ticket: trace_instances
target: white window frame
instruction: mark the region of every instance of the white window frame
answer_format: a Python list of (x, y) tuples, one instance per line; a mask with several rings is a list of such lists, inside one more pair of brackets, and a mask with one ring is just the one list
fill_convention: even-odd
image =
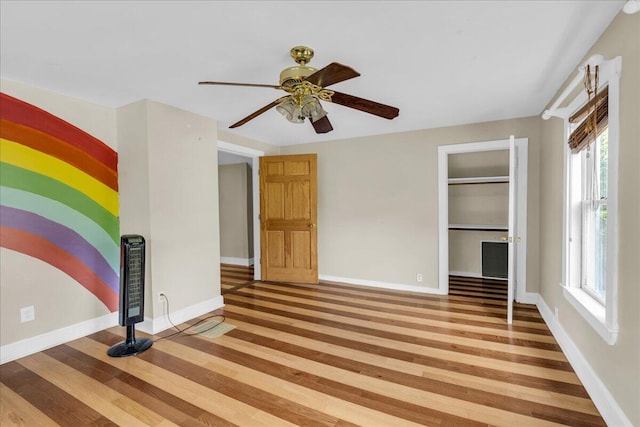
[[(583, 229), (587, 222), (591, 231), (595, 231), (594, 216), (591, 208), (585, 208), (586, 204), (591, 203), (584, 201), (585, 197), (584, 192), (591, 187), (593, 178), (592, 173), (594, 170), (594, 163), (599, 163), (599, 152), (594, 144), (590, 156), (585, 155), (587, 150), (581, 151), (581, 175), (583, 179), (582, 185), (581, 222)], [(601, 305), (606, 306), (606, 293), (602, 297), (595, 289), (591, 289), (586, 283), (587, 279), (596, 279), (592, 277), (593, 271), (588, 271), (594, 266), (590, 263), (581, 262), (581, 288)], [(581, 243), (582, 248), (581, 261), (596, 255), (591, 253), (592, 248), (587, 246), (583, 240)], [(597, 207), (608, 206), (608, 195), (607, 198), (593, 201)], [(589, 285), (595, 285), (594, 282)], [(605, 287), (606, 285), (606, 277), (605, 279)]]
[[(621, 57), (605, 61), (599, 56), (599, 73), (600, 87), (609, 86), (608, 125), (608, 154), (607, 223), (606, 290), (604, 303), (600, 300), (595, 298), (581, 287), (580, 279), (582, 274), (580, 265), (582, 246), (580, 239), (582, 218), (580, 213), (576, 213), (575, 203), (580, 202), (570, 197), (577, 192), (577, 183), (572, 182), (572, 171), (581, 161), (581, 156), (572, 154), (567, 142), (571, 127), (568, 117), (588, 100), (583, 89), (571, 102), (567, 107), (555, 110), (550, 114), (563, 117), (565, 126), (564, 153), (564, 212), (563, 235), (563, 271), (561, 284), (565, 298), (610, 346), (616, 343), (618, 335), (617, 307), (618, 295), (617, 285), (618, 267), (618, 157), (619, 135), (619, 81), (621, 73)], [(584, 75), (582, 67), (580, 73)]]

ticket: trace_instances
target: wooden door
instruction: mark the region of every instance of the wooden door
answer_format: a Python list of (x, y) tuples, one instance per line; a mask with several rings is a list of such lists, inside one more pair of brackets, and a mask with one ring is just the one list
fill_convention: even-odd
[(260, 213), (261, 235), (261, 266), (262, 280), (304, 283), (318, 283), (317, 247), (317, 154), (306, 154), (305, 155), (269, 156), (260, 158)]

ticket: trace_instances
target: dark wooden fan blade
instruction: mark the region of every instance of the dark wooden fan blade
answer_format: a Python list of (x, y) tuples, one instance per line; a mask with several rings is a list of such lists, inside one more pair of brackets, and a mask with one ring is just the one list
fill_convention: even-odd
[(399, 112), (398, 108), (379, 103), (339, 92), (335, 92), (331, 97), (331, 102), (355, 109), (388, 119), (392, 119), (398, 116)]
[(314, 122), (310, 120), (316, 132), (316, 133), (320, 134), (323, 133), (327, 133), (333, 130), (333, 128), (327, 116), (324, 116)]
[(311, 83), (324, 88), (337, 83), (356, 77), (360, 76), (359, 73), (350, 67), (334, 62), (310, 75), (305, 80)]
[(230, 128), (235, 128), (240, 126), (244, 124), (279, 104), (289, 97), (285, 96), (278, 99), (256, 111), (248, 116), (237, 122), (228, 127)]
[(245, 83), (226, 82), (206, 81), (202, 81), (197, 83), (200, 85), (222, 85), (233, 86), (256, 87), (264, 87), (277, 89), (281, 89), (283, 87), (276, 85), (259, 84)]

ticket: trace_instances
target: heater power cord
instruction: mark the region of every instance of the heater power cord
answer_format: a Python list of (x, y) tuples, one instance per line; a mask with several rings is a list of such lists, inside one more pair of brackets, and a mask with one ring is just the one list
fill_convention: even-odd
[[(181, 334), (190, 336), (194, 336), (199, 335), (212, 330), (221, 325), (225, 322), (226, 318), (223, 314), (215, 314), (202, 319), (193, 324), (186, 328), (181, 329), (173, 323), (170, 317), (169, 300), (167, 296), (164, 293), (160, 295), (165, 299), (166, 304), (165, 309), (165, 314), (169, 322), (177, 331), (169, 335), (155, 339), (153, 342), (156, 342), (162, 340), (169, 339)], [(189, 332), (189, 330), (208, 320), (212, 319), (214, 318), (221, 318), (221, 320), (217, 323), (211, 327), (197, 333)]]

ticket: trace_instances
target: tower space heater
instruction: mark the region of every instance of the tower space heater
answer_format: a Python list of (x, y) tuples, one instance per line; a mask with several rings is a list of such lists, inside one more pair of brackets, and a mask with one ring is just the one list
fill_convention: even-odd
[(152, 340), (147, 338), (135, 339), (135, 324), (144, 321), (145, 241), (141, 235), (121, 235), (120, 280), (119, 324), (126, 327), (126, 340), (111, 346), (106, 353), (113, 357), (121, 357), (133, 355), (143, 352), (152, 346)]

